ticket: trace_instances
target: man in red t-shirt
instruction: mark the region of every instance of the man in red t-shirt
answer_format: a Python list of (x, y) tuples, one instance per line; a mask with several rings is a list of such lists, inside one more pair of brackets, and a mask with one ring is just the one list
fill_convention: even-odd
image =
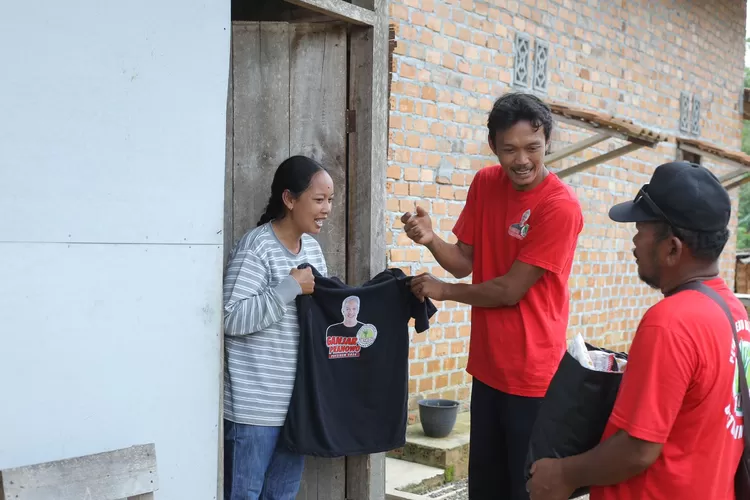
[(470, 187), (466, 204), (453, 230), (459, 242), (451, 245), (434, 234), (429, 215), (420, 207), (402, 217), (407, 235), (414, 241), (427, 247), (441, 266), (459, 279), (473, 273), (472, 284), (447, 283), (425, 274), (412, 279), (412, 289), (418, 297), (461, 302), (472, 306), (470, 351), (467, 370), (473, 377), (471, 408), (471, 442), (469, 462), (469, 497), (473, 500), (528, 500), (524, 475), (524, 465), (531, 430), (541, 401), (565, 351), (569, 306), (568, 281), (578, 237), (583, 227), (581, 208), (572, 190), (545, 167), (543, 160), (548, 148), (553, 122), (549, 107), (532, 95), (511, 93), (497, 99), (488, 118), (489, 145), (500, 161), (499, 165), (484, 168), (477, 173)]
[[(704, 167), (680, 161), (657, 166), (650, 183), (643, 187), (634, 200), (611, 208), (610, 217), (616, 222), (636, 222), (635, 254), (640, 279), (666, 296), (646, 312), (636, 332), (616, 402), (600, 444), (584, 454), (562, 459), (542, 459), (532, 466), (529, 484), (532, 500), (564, 500), (578, 487), (591, 486), (591, 500), (734, 500), (734, 477), (743, 448), (743, 418), (740, 403), (738, 357), (741, 353), (746, 367), (750, 366), (750, 336), (747, 311), (719, 275), (718, 259), (729, 237), (730, 198), (718, 179)], [(726, 313), (710, 298), (695, 290), (675, 291), (679, 286), (698, 280), (713, 289), (729, 306), (741, 344), (737, 347)]]

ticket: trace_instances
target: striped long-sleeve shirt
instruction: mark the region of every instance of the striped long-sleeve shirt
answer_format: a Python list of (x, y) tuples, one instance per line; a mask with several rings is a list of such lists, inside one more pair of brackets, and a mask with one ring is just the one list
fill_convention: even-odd
[(304, 263), (312, 264), (323, 276), (327, 275), (327, 267), (320, 246), (310, 235), (303, 235), (300, 253), (294, 255), (279, 241), (269, 223), (253, 229), (243, 236), (231, 253), (224, 282), (225, 366), (224, 414), (227, 419), (236, 423), (266, 426), (280, 426), (284, 423), (294, 385), (299, 341), (299, 328), (295, 300), (301, 289), (296, 280), (289, 275), (290, 270)]

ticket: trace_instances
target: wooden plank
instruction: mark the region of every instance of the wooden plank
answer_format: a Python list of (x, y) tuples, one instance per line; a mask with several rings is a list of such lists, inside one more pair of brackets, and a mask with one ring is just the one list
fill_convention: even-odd
[(327, 169), (333, 179), (335, 192), (333, 207), (328, 220), (317, 238), (324, 252), (330, 275), (345, 279), (346, 267), (346, 125), (347, 91), (346, 83), (347, 67), (347, 35), (345, 27), (341, 26), (299, 24), (290, 26), (290, 155), (303, 154), (316, 159)]
[(350, 36), (350, 91), (349, 108), (356, 111), (356, 132), (349, 135), (349, 191), (347, 277), (351, 284), (360, 284), (384, 269), (386, 264), (385, 225), (385, 195), (388, 130), (388, 70), (387, 66), (388, 36), (387, 2), (383, 0), (354, 0), (356, 4), (366, 7), (373, 6), (378, 21), (372, 29), (352, 28)]
[(234, 171), (233, 238), (234, 242), (255, 226), (268, 201), (273, 174), (280, 163), (289, 156), (289, 25), (285, 23), (233, 23), (234, 113)]
[(629, 137), (631, 141), (640, 140), (653, 144), (668, 139), (667, 135), (644, 127), (630, 120), (616, 117), (608, 114), (581, 108), (573, 108), (568, 103), (552, 102), (548, 104), (554, 114), (575, 120), (582, 120), (602, 128), (619, 132)]
[(300, 489), (296, 497), (296, 500), (318, 500), (318, 496), (317, 492), (318, 486), (318, 467), (316, 458), (312, 457), (306, 457)]
[(580, 163), (557, 172), (556, 175), (561, 178), (567, 177), (586, 169), (619, 157), (641, 148), (644, 147), (640, 144), (634, 143), (629, 143), (619, 148), (586, 161)]
[[(385, 171), (387, 163), (388, 121), (388, 17), (386, 0), (353, 0), (354, 4), (376, 11), (376, 22), (372, 29), (352, 28), (350, 34), (350, 44), (349, 107), (356, 112), (356, 132), (349, 135), (349, 194), (347, 258), (347, 278), (351, 284), (360, 284), (384, 269), (386, 265), (385, 224)], [(346, 457), (346, 497), (353, 500), (382, 500), (385, 496), (385, 454)]]
[(382, 500), (385, 496), (385, 453), (378, 453), (376, 454), (347, 457), (347, 498), (362, 500)]
[(750, 294), (742, 293), (735, 293), (735, 295), (746, 307), (750, 307)]
[(719, 177), (719, 181), (723, 183), (736, 178), (740, 176), (748, 173), (749, 171), (748, 169), (743, 167), (744, 168), (738, 168), (729, 173)]
[(629, 136), (626, 134), (586, 121), (575, 118), (571, 118), (560, 115), (554, 115), (554, 121), (586, 129), (597, 133), (608, 132), (612, 138), (615, 138), (630, 142), (637, 143), (647, 146), (652, 146), (660, 141), (646, 140), (640, 138)]
[(373, 146), (373, 136), (371, 127), (373, 112), (373, 29), (352, 28), (350, 35), (350, 67), (349, 81), (350, 91), (349, 108), (356, 112), (354, 131), (349, 136), (348, 187), (348, 210), (347, 227), (348, 231), (347, 280), (350, 284), (360, 284), (371, 278), (374, 238), (370, 231), (373, 227), (372, 207), (374, 202), (372, 184)]
[(698, 155), (719, 163), (722, 164), (734, 166), (737, 170), (742, 169), (749, 171), (750, 167), (739, 162), (726, 157), (720, 156), (690, 145), (682, 143), (678, 143), (678, 146), (681, 150)]
[(224, 242), (224, 266), (226, 266), (229, 253), (234, 243), (233, 222), (234, 162), (234, 105), (233, 94), (234, 90), (233, 83), (233, 62), (232, 53), (233, 51), (230, 46), (230, 60), (228, 84), (227, 103), (225, 162), (224, 224), (223, 228)]
[(371, 10), (360, 7), (351, 3), (344, 2), (343, 0), (284, 0), (287, 2), (317, 12), (327, 15), (335, 19), (341, 20), (354, 25), (369, 26), (373, 26), (376, 22), (376, 14)]
[(749, 174), (744, 177), (740, 179), (726, 185), (724, 185), (724, 188), (728, 191), (738, 187), (740, 187), (750, 182), (750, 174)]
[[(347, 101), (347, 33), (343, 26), (308, 25), (298, 24), (290, 27), (290, 121), (290, 155), (303, 154), (316, 159), (329, 171), (334, 182), (335, 191), (334, 206), (321, 234), (317, 238), (324, 252), (330, 274), (345, 279), (346, 267), (346, 151), (347, 145), (345, 132)], [(345, 458), (331, 459), (307, 457), (298, 500), (345, 500)]]
[(317, 459), (318, 474), (317, 497), (320, 500), (346, 500), (346, 458), (344, 457), (330, 459)]
[[(302, 474), (302, 480), (296, 500), (318, 500), (318, 459), (314, 457), (305, 457), (305, 468)], [(320, 500), (324, 500), (322, 497)]]
[(610, 132), (605, 131), (592, 136), (570, 145), (558, 151), (548, 154), (544, 159), (545, 164), (552, 164), (565, 158), (611, 138), (612, 136)]
[(678, 138), (677, 143), (679, 148), (693, 153), (698, 155), (710, 157), (720, 162), (735, 164), (739, 166), (744, 166), (750, 169), (750, 156), (742, 152), (725, 149), (715, 144), (700, 140), (685, 138)]
[(129, 497), (127, 500), (154, 500), (154, 494), (152, 493), (146, 493), (146, 494)]
[(82, 499), (101, 500), (119, 500), (154, 492), (158, 489), (158, 480), (155, 447), (153, 443), (102, 453), (0, 471), (0, 482), (4, 500), (78, 500)]

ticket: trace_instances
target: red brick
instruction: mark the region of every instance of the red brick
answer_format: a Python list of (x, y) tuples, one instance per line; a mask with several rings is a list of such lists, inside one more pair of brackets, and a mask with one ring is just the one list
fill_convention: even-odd
[(408, 19), (408, 10), (404, 6), (391, 2), (390, 5), (390, 16), (394, 18), (404, 20)]
[(449, 344), (447, 343), (441, 343), (436, 345), (435, 351), (435, 355), (439, 357), (447, 355), (449, 352)]
[(410, 134), (406, 136), (406, 145), (409, 147), (415, 148), (419, 147), (421, 141), (421, 137), (419, 135), (415, 134)]
[(430, 358), (433, 356), (433, 346), (431, 345), (423, 345), (425, 346), (420, 346), (419, 351), (419, 359), (423, 359)]
[(425, 363), (421, 362), (413, 362), (410, 366), (410, 376), (414, 377), (417, 376), (423, 375), (425, 372)]
[(422, 90), (422, 98), (428, 100), (435, 101), (437, 98), (437, 90), (433, 87), (423, 87)]
[(423, 392), (433, 390), (434, 386), (434, 377), (430, 377), (428, 378), (424, 378), (419, 380), (418, 387), (420, 392)]
[(426, 24), (426, 20), (425, 16), (422, 12), (418, 11), (414, 11), (416, 12), (412, 12), (412, 14), (410, 18), (411, 24), (418, 26), (423, 26)]

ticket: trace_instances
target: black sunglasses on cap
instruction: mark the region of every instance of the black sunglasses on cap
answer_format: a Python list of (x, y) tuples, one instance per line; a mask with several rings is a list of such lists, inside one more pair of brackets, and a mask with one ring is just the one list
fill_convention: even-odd
[(677, 227), (664, 213), (658, 206), (651, 198), (646, 190), (649, 184), (645, 184), (639, 191), (634, 199), (633, 203), (636, 204), (640, 202), (638, 201), (644, 200), (648, 206), (651, 211), (657, 216), (661, 218), (671, 226), (675, 229)]

